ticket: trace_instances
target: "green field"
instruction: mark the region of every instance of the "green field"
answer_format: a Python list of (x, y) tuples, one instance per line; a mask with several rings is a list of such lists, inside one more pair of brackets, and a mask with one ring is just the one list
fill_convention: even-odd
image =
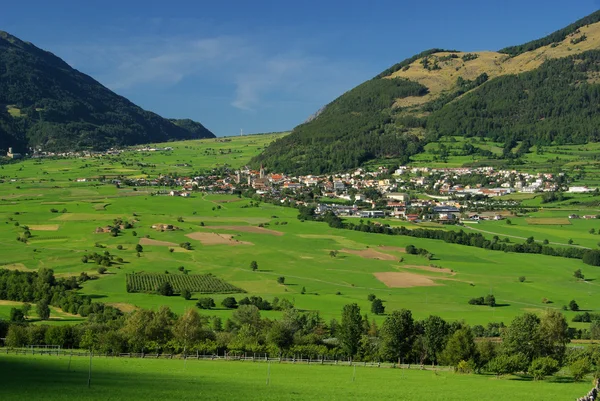
[[(343, 305), (356, 302), (366, 314), (370, 311), (369, 293), (383, 299), (387, 312), (408, 307), (418, 319), (434, 314), (449, 320), (465, 320), (470, 324), (485, 324), (491, 321), (509, 322), (524, 311), (540, 312), (549, 307), (558, 309), (575, 299), (583, 310), (598, 311), (598, 270), (574, 259), (495, 252), (432, 240), (386, 236), (330, 228), (324, 223), (298, 221), (297, 210), (264, 203), (250, 208), (250, 200), (227, 195), (211, 195), (197, 192), (190, 198), (151, 195), (152, 187), (123, 188), (91, 182), (76, 182), (75, 178), (114, 174), (126, 176), (157, 175), (186, 160), (192, 167), (181, 167), (188, 173), (224, 163), (239, 166), (277, 135), (237, 137), (226, 143), (209, 140), (162, 144), (175, 147), (172, 152), (127, 152), (117, 157), (27, 161), (2, 166), (0, 173), (6, 182), (0, 184), (0, 224), (5, 226), (0, 232), (0, 267), (31, 271), (43, 267), (52, 268), (57, 276), (79, 275), (82, 271), (100, 278), (83, 283), (81, 293), (128, 311), (136, 307), (156, 309), (166, 303), (178, 314), (196, 303), (197, 293), (188, 301), (179, 296), (167, 297), (145, 293), (127, 293), (126, 275), (132, 273), (182, 274), (178, 269), (181, 265), (191, 274), (211, 274), (247, 292), (236, 297), (257, 295), (270, 300), (274, 297), (286, 298), (301, 310), (318, 310), (324, 319), (339, 318)], [(519, 217), (509, 226), (504, 221), (480, 223), (471, 228), (487, 231), (486, 236), (508, 236), (513, 243), (528, 237), (564, 244), (571, 238), (577, 246), (595, 247), (600, 237), (588, 233), (590, 228), (600, 229), (600, 221), (580, 219), (567, 226), (527, 224), (526, 218)], [(82, 255), (106, 252), (124, 260), (108, 268), (107, 274), (99, 275), (94, 262), (82, 263)], [(116, 237), (95, 231), (119, 218), (134, 222), (134, 228), (124, 230)], [(484, 296), (492, 292), (501, 308), (468, 305), (469, 298)], [(434, 254), (433, 260), (406, 254), (401, 249), (410, 244), (424, 248)], [(218, 146), (241, 150), (241, 154), (206, 156), (201, 151)], [(218, 307), (226, 294), (214, 294), (218, 308), (201, 313), (229, 317), (232, 311)], [(570, 211), (542, 211), (528, 216), (534, 218), (565, 218)], [(150, 228), (156, 223), (177, 225), (181, 230), (163, 232)], [(15, 240), (28, 225), (33, 235), (26, 244)], [(582, 282), (572, 277), (575, 269), (581, 269), (588, 281)], [(383, 272), (386, 282), (402, 287), (389, 287), (373, 274)], [(11, 306), (0, 306), (0, 317), (8, 317)], [(262, 311), (264, 317), (277, 318), (282, 312)], [(129, 166), (135, 158), (151, 167)], [(148, 243), (138, 257), (135, 248), (138, 243)], [(249, 267), (251, 261), (257, 261), (259, 268), (255, 273)], [(191, 251), (178, 246), (183, 242), (191, 242)], [(255, 230), (260, 223), (273, 232)], [(336, 257), (329, 257), (330, 250), (340, 251)], [(276, 282), (279, 276), (285, 277), (285, 285)], [(526, 276), (526, 282), (519, 283), (519, 276)], [(544, 298), (551, 300), (552, 304), (542, 304)], [(574, 312), (565, 312), (569, 321)], [(443, 269), (429, 268), (430, 263)]]
[(0, 398), (14, 400), (60, 400), (67, 399), (90, 400), (95, 399), (128, 400), (134, 399), (161, 400), (213, 399), (218, 400), (244, 399), (249, 400), (310, 399), (337, 400), (358, 399), (441, 400), (479, 400), (489, 395), (495, 400), (527, 400), (574, 399), (586, 393), (592, 386), (587, 382), (572, 383), (565, 377), (558, 377), (551, 381), (533, 381), (517, 377), (498, 378), (486, 375), (461, 375), (456, 373), (369, 367), (332, 366), (279, 364), (254, 363), (250, 362), (162, 360), (93, 357), (91, 388), (87, 388), (89, 358), (73, 357), (69, 371), (69, 357), (4, 355), (0, 353), (0, 375), (2, 382)]

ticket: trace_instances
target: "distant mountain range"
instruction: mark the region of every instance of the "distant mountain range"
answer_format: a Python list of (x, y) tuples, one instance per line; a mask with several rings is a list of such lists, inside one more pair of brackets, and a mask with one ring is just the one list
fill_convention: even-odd
[(422, 151), (425, 144), (440, 137), (449, 135), (486, 137), (504, 143), (506, 158), (517, 157), (535, 145), (582, 143), (600, 140), (600, 10), (570, 25), (543, 38), (497, 51), (463, 52), (453, 50), (433, 49), (416, 55), (393, 66), (336, 99), (304, 123), (295, 128), (291, 134), (276, 141), (251, 161), (254, 166), (263, 164), (272, 170), (293, 173), (316, 174), (348, 170), (375, 160), (399, 164), (408, 162), (411, 156)]
[(51, 53), (40, 49), (0, 30), (0, 151), (11, 147), (23, 152), (28, 146), (50, 150), (93, 149), (99, 150), (111, 147), (174, 140), (212, 138), (216, 136), (199, 123), (189, 120), (167, 120), (154, 113), (144, 110), (123, 97), (116, 94), (90, 77), (74, 69), (62, 60)]

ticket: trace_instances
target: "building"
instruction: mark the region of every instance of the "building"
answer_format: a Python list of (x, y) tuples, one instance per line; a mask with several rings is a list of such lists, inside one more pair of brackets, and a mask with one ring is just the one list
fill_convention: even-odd
[(372, 211), (361, 211), (360, 213), (360, 217), (363, 218), (385, 218), (385, 213), (384, 211), (380, 211), (374, 210)]
[(7, 158), (8, 157), (12, 159), (21, 159), (22, 157), (23, 156), (19, 153), (14, 153), (12, 147), (9, 147), (7, 154)]
[(387, 195), (386, 193), (386, 198), (396, 200), (402, 202), (408, 202), (410, 199), (408, 194), (406, 193), (388, 193)]

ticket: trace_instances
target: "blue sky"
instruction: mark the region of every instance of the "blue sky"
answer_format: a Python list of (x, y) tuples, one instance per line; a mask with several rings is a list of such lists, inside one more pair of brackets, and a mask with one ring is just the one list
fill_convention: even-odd
[(76, 68), (141, 106), (165, 117), (196, 119), (220, 136), (237, 134), (242, 127), (246, 133), (278, 131), (292, 128), (331, 100), (390, 66), (425, 49), (437, 47), (468, 51), (493, 50), (539, 38), (599, 9), (600, 0), (578, 0), (574, 2), (547, 0), (480, 0), (411, 2), (382, 0), (358, 1), (267, 0), (193, 1), (95, 1), (43, 1), (5, 2), (0, 13), (0, 28), (54, 53)]

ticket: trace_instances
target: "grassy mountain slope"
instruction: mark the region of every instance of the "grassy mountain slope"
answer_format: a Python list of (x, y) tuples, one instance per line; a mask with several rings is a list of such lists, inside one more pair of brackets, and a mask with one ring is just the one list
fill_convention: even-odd
[[(327, 172), (353, 168), (373, 159), (393, 158), (395, 162), (401, 162), (417, 152), (428, 141), (441, 135), (471, 135), (486, 136), (505, 143), (508, 150), (515, 146), (514, 141), (527, 137), (530, 143), (579, 143), (598, 140), (596, 115), (600, 114), (596, 103), (600, 80), (596, 50), (600, 48), (600, 11), (544, 38), (500, 51), (463, 52), (434, 49), (426, 51), (391, 67), (372, 79), (351, 90), (327, 106), (317, 118), (296, 128), (291, 134), (272, 145), (261, 155), (253, 160), (254, 164), (263, 163), (271, 168), (294, 172)], [(413, 94), (404, 92), (390, 103), (375, 102), (377, 88), (388, 87), (382, 81), (417, 83), (425, 89)], [(349, 114), (337, 106), (349, 102), (353, 105)], [(349, 152), (361, 157), (345, 158), (343, 163), (337, 162)], [(362, 149), (348, 149), (345, 144), (360, 144)], [(359, 115), (364, 123), (358, 127), (353, 122)], [(407, 147), (407, 137), (412, 145)]]
[(0, 32), (0, 149), (6, 149), (9, 145), (21, 150), (28, 146), (41, 147), (45, 150), (61, 150), (82, 148), (101, 149), (117, 145), (128, 145), (177, 139), (190, 139), (215, 136), (207, 131), (200, 134), (178, 126), (152, 112), (146, 111), (108, 89), (90, 77), (72, 68), (61, 59), (5, 32)]
[(210, 138), (215, 137), (214, 134), (205, 127), (200, 123), (189, 119), (169, 119), (169, 121), (177, 126), (182, 128), (194, 134), (199, 138)]

